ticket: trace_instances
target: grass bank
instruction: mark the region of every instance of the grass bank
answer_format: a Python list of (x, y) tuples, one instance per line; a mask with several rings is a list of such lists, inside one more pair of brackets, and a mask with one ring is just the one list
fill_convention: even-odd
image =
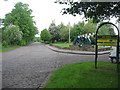
[(9, 46), (5, 47), (1, 45), (0, 46), (0, 52), (5, 52), (13, 50), (19, 47), (21, 47), (17, 45), (15, 46)]
[(52, 45), (55, 45), (63, 47), (69, 47), (69, 45), (73, 45), (73, 43), (55, 43)]
[(99, 62), (98, 63), (98, 69), (95, 69), (94, 66), (94, 62), (83, 62), (79, 63), (67, 65), (55, 71), (48, 81), (48, 82), (45, 87), (46, 88), (117, 88), (118, 86), (118, 81), (117, 72), (115, 71), (116, 67), (116, 65), (111, 63)]

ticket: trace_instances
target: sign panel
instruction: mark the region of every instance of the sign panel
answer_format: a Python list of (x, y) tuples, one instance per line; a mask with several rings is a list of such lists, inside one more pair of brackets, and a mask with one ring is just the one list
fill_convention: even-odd
[(98, 38), (97, 41), (97, 45), (108, 46), (117, 46), (117, 37), (119, 36), (115, 35), (100, 35), (96, 37)]

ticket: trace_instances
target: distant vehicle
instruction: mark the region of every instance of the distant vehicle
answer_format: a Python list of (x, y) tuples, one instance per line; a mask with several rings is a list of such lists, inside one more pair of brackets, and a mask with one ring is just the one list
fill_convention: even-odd
[[(114, 49), (110, 52), (109, 57), (110, 58), (112, 63), (117, 63), (116, 56), (116, 47), (111, 47)], [(119, 64), (120, 62), (120, 44), (119, 46)]]

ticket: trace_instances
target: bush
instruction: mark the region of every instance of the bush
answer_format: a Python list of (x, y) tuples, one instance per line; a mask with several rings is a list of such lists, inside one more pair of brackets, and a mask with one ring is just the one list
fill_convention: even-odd
[(7, 46), (9, 44), (5, 41), (3, 41), (2, 44), (2, 46)]
[(41, 40), (45, 41), (44, 42), (52, 40), (51, 39), (51, 35), (49, 31), (45, 29), (42, 31), (41, 30), (40, 38), (41, 36)]
[(19, 31), (19, 27), (14, 25), (10, 25), (4, 28), (6, 29), (3, 30), (3, 34), (2, 37), (3, 35), (2, 40), (3, 45), (19, 45), (21, 40), (22, 40), (22, 33), (23, 32)]
[(40, 37), (35, 37), (34, 40), (34, 42), (40, 42)]
[(23, 46), (27, 44), (25, 40), (22, 40), (20, 43), (21, 46)]

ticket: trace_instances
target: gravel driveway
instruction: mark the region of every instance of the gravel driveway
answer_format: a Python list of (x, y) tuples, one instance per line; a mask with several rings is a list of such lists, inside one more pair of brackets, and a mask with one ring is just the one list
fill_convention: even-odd
[[(62, 53), (55, 52), (47, 48), (44, 44), (36, 42), (37, 43), (33, 43), (27, 46), (22, 47), (15, 49), (15, 50), (2, 53), (2, 87), (5, 88), (35, 88), (42, 87), (42, 86), (46, 81), (48, 77), (49, 77), (51, 73), (60, 67), (64, 65), (79, 62), (94, 61), (94, 55), (81, 55)], [(107, 62), (110, 62), (110, 60), (108, 60), (108, 55), (102, 55), (100, 56), (99, 57), (99, 61), (107, 60)]]

